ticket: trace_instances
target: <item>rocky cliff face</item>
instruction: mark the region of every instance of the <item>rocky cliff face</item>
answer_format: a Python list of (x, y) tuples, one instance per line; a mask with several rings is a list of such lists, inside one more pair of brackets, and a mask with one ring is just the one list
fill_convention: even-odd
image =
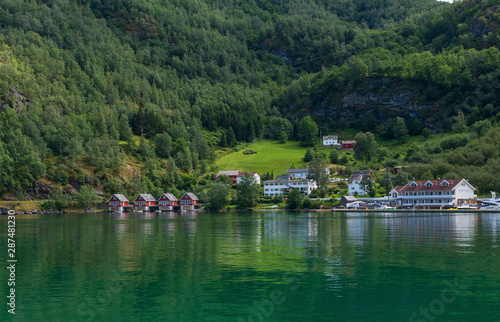
[(500, 13), (500, 6), (493, 6), (484, 11), (479, 14), (474, 16), (469, 25), (469, 29), (474, 36), (480, 37), (490, 32), (493, 32), (500, 28), (500, 20), (498, 17), (498, 13)]
[(368, 117), (376, 119), (382, 126), (389, 118), (400, 116), (406, 119), (414, 118), (420, 120), (428, 126), (433, 127), (428, 120), (436, 106), (427, 104), (418, 99), (419, 95), (427, 89), (425, 85), (412, 82), (398, 80), (385, 77), (371, 77), (363, 80), (363, 82), (354, 86), (347, 87), (343, 92), (336, 95), (328, 101), (322, 102), (318, 107), (313, 107), (311, 112), (315, 119), (321, 119), (325, 122), (338, 121), (343, 119), (348, 122), (353, 122)]

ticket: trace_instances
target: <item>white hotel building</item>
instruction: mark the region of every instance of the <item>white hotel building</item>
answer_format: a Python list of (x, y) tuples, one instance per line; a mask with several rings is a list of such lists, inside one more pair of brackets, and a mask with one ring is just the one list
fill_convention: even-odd
[(404, 186), (398, 186), (390, 192), (391, 199), (399, 205), (408, 207), (409, 206), (415, 207), (416, 206), (426, 208), (434, 208), (446, 206), (458, 206), (464, 203), (473, 204), (477, 203), (477, 195), (474, 194), (475, 189), (466, 179), (439, 179), (437, 180), (417, 181), (413, 180)]

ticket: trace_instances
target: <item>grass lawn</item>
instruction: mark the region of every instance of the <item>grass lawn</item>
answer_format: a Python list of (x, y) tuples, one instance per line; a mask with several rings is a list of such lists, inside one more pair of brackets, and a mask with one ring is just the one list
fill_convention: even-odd
[(3, 207), (13, 209), (17, 211), (22, 211), (27, 212), (31, 210), (32, 209), (37, 209), (39, 212), (41, 209), (41, 205), (42, 201), (0, 201), (0, 207)]
[[(296, 168), (307, 167), (302, 160), (307, 148), (299, 146), (299, 142), (295, 141), (290, 141), (284, 144), (279, 143), (276, 141), (262, 139), (240, 150), (226, 155), (217, 160), (216, 164), (220, 170), (235, 170), (256, 172), (262, 175), (268, 172), (272, 172), (276, 175), (280, 175), (293, 166)], [(243, 152), (248, 149), (256, 150), (256, 154), (245, 155)]]

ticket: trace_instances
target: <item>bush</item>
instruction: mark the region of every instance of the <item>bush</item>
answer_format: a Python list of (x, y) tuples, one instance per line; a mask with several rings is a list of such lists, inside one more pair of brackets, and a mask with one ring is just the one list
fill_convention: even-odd
[(443, 150), (451, 149), (455, 149), (459, 147), (464, 146), (468, 143), (468, 136), (463, 134), (461, 135), (454, 135), (449, 137), (442, 140), (441, 140), (440, 144)]
[(311, 209), (313, 204), (313, 201), (308, 197), (306, 197), (302, 202), (302, 208), (307, 209)]

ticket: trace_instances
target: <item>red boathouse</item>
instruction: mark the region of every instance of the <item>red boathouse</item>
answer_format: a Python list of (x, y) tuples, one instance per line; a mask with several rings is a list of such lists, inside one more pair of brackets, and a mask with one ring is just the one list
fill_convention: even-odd
[(158, 201), (159, 211), (172, 211), (174, 206), (178, 206), (178, 200), (173, 194), (169, 193), (164, 193), (159, 199)]
[(153, 211), (152, 207), (156, 206), (156, 199), (150, 194), (139, 194), (135, 200), (134, 202), (135, 206), (135, 210), (139, 212), (144, 211), (144, 212)]
[(110, 212), (114, 211), (118, 211), (122, 212), (123, 211), (127, 208), (129, 207), (129, 200), (122, 194), (114, 194), (110, 199), (108, 202), (109, 210)]
[(195, 206), (199, 204), (199, 200), (197, 196), (194, 194), (189, 192), (184, 194), (180, 201), (180, 205), (182, 210), (193, 210)]

